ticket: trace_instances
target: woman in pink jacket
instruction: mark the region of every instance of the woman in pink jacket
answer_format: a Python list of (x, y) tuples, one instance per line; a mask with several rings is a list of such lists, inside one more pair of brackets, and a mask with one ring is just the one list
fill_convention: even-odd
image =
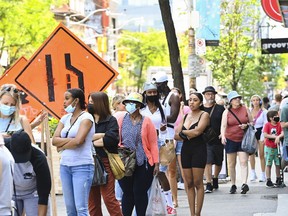
[(153, 175), (157, 175), (159, 170), (159, 155), (157, 141), (157, 134), (154, 125), (150, 119), (141, 115), (139, 110), (145, 106), (142, 102), (142, 95), (138, 93), (130, 93), (123, 102), (128, 113), (123, 115), (118, 119), (120, 135), (120, 144), (123, 146), (132, 150), (136, 150), (136, 166), (135, 170), (131, 176), (126, 176), (118, 181), (123, 191), (122, 206), (122, 212), (124, 216), (131, 216), (135, 205), (137, 216), (145, 216), (146, 210), (148, 203), (148, 197), (147, 192), (151, 185), (153, 179)]

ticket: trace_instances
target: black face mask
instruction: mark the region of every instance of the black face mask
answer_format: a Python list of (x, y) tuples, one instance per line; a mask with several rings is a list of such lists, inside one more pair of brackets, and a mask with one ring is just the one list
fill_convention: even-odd
[(280, 121), (280, 118), (278, 117), (273, 117), (273, 121), (278, 122)]
[(158, 99), (158, 95), (154, 95), (152, 96), (146, 96), (147, 100), (150, 102), (156, 102)]
[(92, 115), (96, 114), (95, 113), (94, 106), (93, 104), (88, 104), (87, 107), (87, 111)]

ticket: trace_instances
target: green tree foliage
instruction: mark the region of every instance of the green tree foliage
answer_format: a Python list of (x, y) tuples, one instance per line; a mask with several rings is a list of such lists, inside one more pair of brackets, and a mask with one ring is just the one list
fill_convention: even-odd
[(28, 58), (33, 54), (49, 35), (57, 25), (57, 23), (53, 16), (54, 16), (50, 9), (52, 5), (58, 5), (64, 2), (64, 0), (0, 0), (0, 56), (4, 50), (8, 51), (10, 60), (10, 65), (12, 65), (19, 57), (24, 56)]
[(255, 0), (223, 0), (221, 6), (221, 34), (219, 46), (210, 48), (206, 56), (211, 63), (210, 67), (213, 73), (213, 78), (217, 80), (221, 86), (223, 86), (226, 91), (235, 90), (239, 91), (243, 96), (257, 93), (262, 94), (265, 87), (262, 82), (263, 76), (263, 72), (268, 71), (275, 77), (279, 76), (279, 70), (281, 70), (281, 58), (276, 55), (261, 55), (261, 51), (259, 47), (259, 41), (257, 38), (258, 28), (257, 23), (259, 19), (259, 1)]
[(131, 79), (127, 80), (122, 79), (122, 81), (117, 81), (117, 85), (124, 86), (136, 86), (138, 91), (139, 91), (143, 84), (146, 80), (145, 72), (149, 66), (169, 66), (169, 56), (168, 52), (167, 43), (165, 39), (165, 32), (151, 30), (145, 33), (137, 32), (128, 32), (126, 31), (122, 32), (121, 36), (118, 40), (118, 44), (117, 45), (118, 49), (124, 49), (126, 54), (126, 62), (123, 62), (120, 66), (120, 73), (123, 78)]

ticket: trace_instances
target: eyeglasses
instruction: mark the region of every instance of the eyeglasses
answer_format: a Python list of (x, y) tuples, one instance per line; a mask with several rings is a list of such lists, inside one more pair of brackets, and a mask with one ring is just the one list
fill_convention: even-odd
[(1, 91), (5, 91), (8, 92), (13, 91), (13, 93), (17, 94), (21, 93), (20, 92), (18, 89), (11, 86), (4, 86), (1, 90)]

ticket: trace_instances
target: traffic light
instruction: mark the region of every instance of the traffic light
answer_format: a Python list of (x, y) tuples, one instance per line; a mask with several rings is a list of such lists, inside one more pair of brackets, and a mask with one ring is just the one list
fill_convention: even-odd
[(120, 64), (125, 63), (127, 59), (127, 55), (125, 50), (119, 50), (118, 53), (118, 63)]
[(97, 42), (98, 52), (102, 53), (106, 53), (107, 51), (107, 37), (97, 37)]

